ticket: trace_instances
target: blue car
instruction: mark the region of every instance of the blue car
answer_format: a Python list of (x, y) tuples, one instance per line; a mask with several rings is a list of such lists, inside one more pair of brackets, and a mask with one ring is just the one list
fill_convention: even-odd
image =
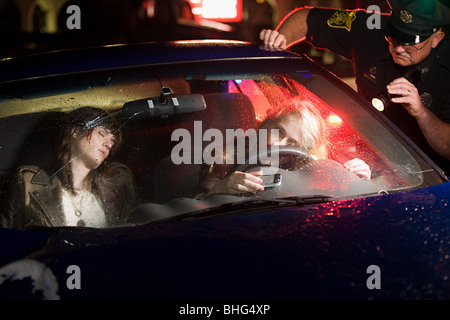
[[(1, 60), (0, 65), (0, 166), (2, 212), (0, 234), (0, 296), (5, 299), (140, 299), (186, 301), (242, 301), (360, 299), (450, 299), (450, 186), (446, 174), (388, 120), (352, 89), (306, 56), (241, 41), (198, 40), (111, 46), (40, 54)], [(29, 208), (41, 205), (38, 193), (25, 189), (25, 194), (17, 195), (22, 180), (16, 176), (25, 167), (46, 170), (50, 182), (65, 168), (53, 166), (54, 143), (58, 143), (58, 133), (68, 125), (65, 121), (71, 112), (87, 106), (104, 110), (120, 127), (122, 144), (104, 162), (121, 164), (132, 173), (133, 206), (119, 222), (103, 225), (74, 223), (62, 202), (61, 189), (52, 191), (60, 209), (58, 221), (43, 217), (28, 218)], [(315, 122), (286, 120), (301, 108), (308, 109)], [(307, 139), (321, 141), (320, 148), (307, 148)], [(315, 130), (320, 124), (320, 136), (309, 137), (305, 129)], [(253, 312), (271, 312), (265, 307), (255, 306)], [(252, 311), (240, 305), (240, 313)], [(297, 130), (298, 135), (290, 135), (290, 128)]]

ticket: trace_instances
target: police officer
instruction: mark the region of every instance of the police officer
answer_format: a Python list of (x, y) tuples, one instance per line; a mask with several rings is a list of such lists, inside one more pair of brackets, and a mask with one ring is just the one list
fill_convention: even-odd
[(304, 40), (317, 47), (328, 49), (351, 60), (354, 66), (356, 83), (359, 93), (369, 100), (386, 92), (390, 95), (388, 105), (384, 106), (383, 112), (394, 123), (449, 175), (450, 167), (450, 40), (445, 37), (442, 27), (450, 23), (450, 8), (440, 0), (388, 0), (391, 10), (390, 14), (375, 13), (364, 10), (344, 10), (306, 7), (294, 10), (284, 18), (276, 30), (263, 29), (259, 37), (268, 45), (285, 48)]

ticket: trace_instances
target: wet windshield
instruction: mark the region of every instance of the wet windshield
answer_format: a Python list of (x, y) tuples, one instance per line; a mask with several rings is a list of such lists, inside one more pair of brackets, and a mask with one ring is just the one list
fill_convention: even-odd
[[(0, 168), (2, 176), (2, 201), (9, 212), (2, 216), (2, 225), (22, 228), (36, 226), (83, 226), (102, 227), (127, 223), (147, 223), (154, 214), (163, 217), (192, 212), (253, 198), (268, 200), (295, 197), (358, 197), (362, 195), (394, 192), (439, 183), (440, 179), (433, 170), (370, 111), (336, 82), (310, 64), (299, 58), (268, 61), (255, 60), (185, 63), (57, 76), (6, 83), (0, 89)], [(229, 179), (236, 172), (254, 172), (258, 186), (256, 191), (241, 187), (213, 188), (220, 180)], [(60, 151), (65, 142), (68, 159), (64, 161)], [(47, 200), (45, 193), (51, 188), (54, 196)], [(14, 218), (13, 210), (21, 210), (20, 219)], [(88, 116), (76, 111), (90, 107)], [(99, 152), (96, 156), (88, 157), (93, 148)], [(103, 218), (95, 218), (91, 210), (100, 213)], [(44, 208), (47, 201), (57, 203)], [(52, 218), (56, 210), (61, 218)], [(54, 185), (63, 186), (61, 192)], [(66, 141), (60, 134), (65, 131)]]

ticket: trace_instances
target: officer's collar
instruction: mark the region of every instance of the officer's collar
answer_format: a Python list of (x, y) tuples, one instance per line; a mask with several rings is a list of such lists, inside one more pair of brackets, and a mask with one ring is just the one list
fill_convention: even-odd
[(437, 53), (436, 49), (432, 49), (429, 55), (422, 61), (416, 65), (416, 67), (419, 71), (421, 75), (424, 75), (429, 71), (434, 59), (437, 57)]
[(432, 49), (428, 57), (416, 65), (416, 66), (422, 75), (427, 75), (426, 74), (430, 69), (434, 60), (440, 65), (449, 70), (450, 70), (450, 60), (449, 56), (450, 48), (450, 41), (447, 40), (449, 39), (443, 38), (437, 47)]
[(435, 49), (433, 49), (434, 58), (437, 62), (439, 64), (444, 67), (450, 71), (450, 40), (446, 37), (444, 37)]

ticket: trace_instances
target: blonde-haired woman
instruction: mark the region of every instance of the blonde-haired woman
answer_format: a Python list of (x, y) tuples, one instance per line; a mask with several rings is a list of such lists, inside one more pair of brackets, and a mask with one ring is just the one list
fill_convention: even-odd
[[(260, 124), (259, 129), (266, 129), (268, 132), (268, 145), (288, 146), (297, 148), (312, 156), (315, 159), (325, 159), (327, 156), (327, 143), (325, 122), (322, 117), (310, 102), (302, 100), (298, 98), (293, 98), (285, 103), (277, 112), (269, 116)], [(245, 172), (237, 171), (227, 175), (228, 170), (232, 167), (228, 165), (211, 165), (203, 169), (201, 175), (199, 184), (197, 187), (196, 198), (207, 195), (217, 193), (237, 194), (244, 193), (253, 193), (264, 190), (261, 177), (263, 171), (249, 172)], [(370, 180), (371, 175), (371, 171), (369, 167), (363, 160), (355, 158), (343, 164), (346, 169), (354, 173), (363, 180)], [(273, 134), (273, 132), (278, 132), (278, 134)]]

